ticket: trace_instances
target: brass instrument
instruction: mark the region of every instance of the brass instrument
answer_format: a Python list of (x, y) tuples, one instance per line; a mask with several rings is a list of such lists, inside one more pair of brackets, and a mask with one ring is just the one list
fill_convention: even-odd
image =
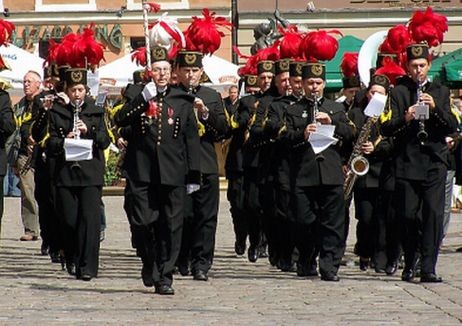
[[(28, 172), (32, 167), (32, 162), (33, 162), (37, 155), (36, 151), (38, 150), (37, 146), (39, 145), (35, 144), (34, 144), (32, 149), (30, 153), (28, 153), (26, 161), (19, 171), (20, 175), (23, 176), (27, 174)], [(58, 96), (53, 94), (48, 94), (43, 97), (39, 99), (42, 103), (46, 101), (46, 100), (50, 100), (53, 102), (58, 99)]]
[(350, 195), (357, 177), (365, 175), (369, 170), (369, 162), (362, 154), (361, 148), (364, 143), (368, 141), (373, 126), (377, 121), (379, 117), (369, 117), (363, 126), (361, 130), (359, 135), (347, 164), (348, 171), (347, 172), (344, 184), (344, 198), (347, 199)]
[(25, 176), (29, 171), (32, 167), (32, 163), (36, 155), (34, 155), (35, 150), (36, 152), (36, 146), (38, 145), (34, 145), (30, 153), (28, 153), (26, 161), (19, 171), (19, 172), (21, 176)]

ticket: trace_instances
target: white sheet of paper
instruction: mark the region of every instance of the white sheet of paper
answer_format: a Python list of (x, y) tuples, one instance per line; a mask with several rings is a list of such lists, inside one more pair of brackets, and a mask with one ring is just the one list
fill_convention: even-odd
[(310, 134), (308, 141), (309, 141), (312, 147), (315, 154), (317, 154), (328, 148), (330, 145), (334, 144), (339, 140), (335, 138), (318, 132), (315, 132)]
[(90, 160), (93, 158), (92, 155), (93, 139), (78, 139), (66, 138), (64, 142), (65, 157), (66, 161), (77, 161)]
[(378, 94), (380, 93), (375, 93), (369, 102), (364, 112), (365, 115), (369, 117), (376, 117), (380, 116), (384, 109), (386, 103), (387, 97), (386, 95)]
[(325, 124), (318, 124), (316, 128), (316, 133), (324, 135), (328, 137), (333, 137), (335, 130), (335, 125)]

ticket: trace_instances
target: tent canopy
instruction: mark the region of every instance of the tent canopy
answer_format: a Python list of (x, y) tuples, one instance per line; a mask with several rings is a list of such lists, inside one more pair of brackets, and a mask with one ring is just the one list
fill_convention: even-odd
[(439, 80), (444, 84), (453, 89), (462, 88), (462, 48), (437, 58), (433, 60), (429, 75), (432, 79)]
[(340, 66), (343, 56), (344, 52), (359, 52), (360, 49), (364, 41), (353, 36), (347, 35), (338, 40), (339, 46), (338, 50), (334, 58), (330, 61), (326, 63), (326, 79), (327, 83), (326, 87), (326, 91), (332, 92), (340, 90), (343, 86), (342, 81), (342, 77)]
[(11, 70), (5, 70), (0, 73), (0, 78), (4, 79), (9, 82), (10, 82), (14, 89), (22, 89), (23, 86), (22, 83), (24, 75), (29, 71), (32, 70), (36, 72), (43, 78), (43, 64), (44, 60), (39, 57), (11, 44), (7, 46), (0, 46), (0, 54), (4, 61), (10, 66)]
[[(99, 74), (100, 82), (103, 86), (108, 85), (119, 88), (124, 87), (129, 83), (133, 83), (133, 72), (144, 68), (137, 65), (131, 60), (131, 54), (128, 54), (99, 68)], [(225, 84), (223, 85), (237, 84), (239, 77), (237, 73), (238, 68), (239, 67), (226, 60), (213, 55), (209, 56), (205, 56), (203, 59), (204, 70), (214, 85), (218, 85)]]

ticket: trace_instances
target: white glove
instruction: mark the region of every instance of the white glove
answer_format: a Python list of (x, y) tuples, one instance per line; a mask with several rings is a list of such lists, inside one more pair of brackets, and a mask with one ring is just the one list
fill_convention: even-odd
[(150, 81), (152, 82), (147, 83), (144, 88), (142, 92), (142, 95), (146, 102), (147, 102), (153, 98), (157, 95), (157, 87), (154, 82)]
[(196, 191), (200, 189), (200, 185), (198, 184), (187, 184), (186, 186), (186, 190), (188, 195), (191, 194)]

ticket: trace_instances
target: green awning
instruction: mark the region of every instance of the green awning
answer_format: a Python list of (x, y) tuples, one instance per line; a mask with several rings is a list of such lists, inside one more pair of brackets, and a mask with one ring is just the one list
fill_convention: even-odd
[(462, 48), (437, 58), (432, 61), (432, 65), (429, 73), (429, 77), (435, 80), (440, 80), (444, 84), (453, 89), (462, 88)]
[(339, 46), (338, 50), (334, 58), (330, 61), (326, 63), (326, 80), (327, 82), (326, 89), (328, 92), (332, 92), (340, 90), (343, 86), (342, 81), (342, 75), (340, 70), (340, 66), (343, 56), (344, 52), (359, 52), (360, 49), (364, 41), (353, 36), (347, 35), (338, 40)]

